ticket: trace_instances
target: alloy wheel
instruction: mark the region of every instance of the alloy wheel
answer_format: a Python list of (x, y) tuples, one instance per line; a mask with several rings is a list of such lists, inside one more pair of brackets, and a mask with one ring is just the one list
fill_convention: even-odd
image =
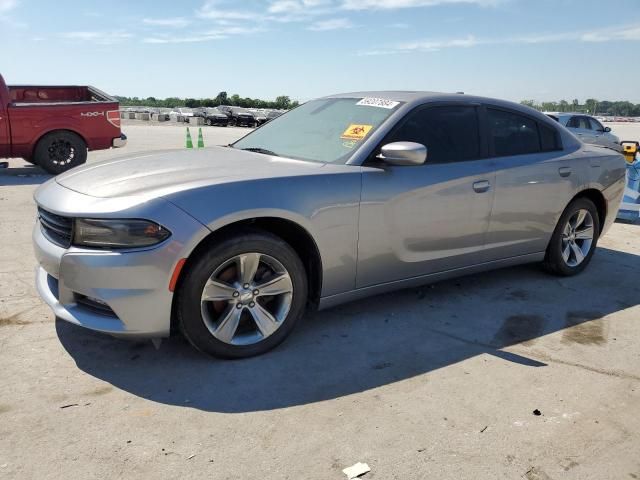
[(213, 336), (224, 343), (235, 345), (250, 345), (261, 341), (273, 334), (282, 325), (290, 310), (293, 296), (293, 286), (290, 275), (282, 264), (276, 259), (268, 255), (253, 252), (237, 255), (226, 261), (216, 269), (205, 284), (201, 297), (201, 312), (205, 325)]
[(590, 212), (585, 209), (578, 209), (569, 219), (563, 230), (562, 237), (562, 256), (566, 264), (570, 267), (575, 267), (581, 264), (590, 252), (594, 238), (594, 221)]

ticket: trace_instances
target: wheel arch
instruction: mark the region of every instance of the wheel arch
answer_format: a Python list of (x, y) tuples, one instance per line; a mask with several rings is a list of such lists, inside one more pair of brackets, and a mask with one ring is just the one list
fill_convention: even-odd
[[(319, 249), (315, 240), (308, 230), (294, 221), (280, 217), (266, 216), (262, 217), (254, 217), (230, 222), (211, 232), (198, 243), (189, 254), (175, 284), (175, 292), (179, 291), (183, 280), (199, 253), (209, 248), (221, 239), (241, 232), (248, 229), (265, 231), (279, 237), (295, 250), (302, 261), (306, 271), (308, 283), (308, 303), (310, 307), (315, 309), (319, 303), (322, 286), (322, 259)], [(172, 301), (171, 328), (172, 332), (176, 331), (176, 301), (177, 295), (174, 294)]]
[(593, 188), (589, 188), (579, 192), (572, 198), (570, 203), (579, 198), (586, 198), (592, 201), (596, 207), (598, 215), (599, 231), (602, 232), (606, 220), (607, 214), (607, 203), (605, 198), (601, 191), (597, 189)]

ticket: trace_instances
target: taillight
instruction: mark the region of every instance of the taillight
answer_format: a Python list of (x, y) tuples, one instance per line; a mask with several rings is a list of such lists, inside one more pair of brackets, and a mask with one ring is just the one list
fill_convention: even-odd
[(117, 110), (113, 110), (115, 111), (108, 111), (106, 116), (108, 121), (113, 125), (118, 128), (122, 127), (121, 126), (120, 112)]

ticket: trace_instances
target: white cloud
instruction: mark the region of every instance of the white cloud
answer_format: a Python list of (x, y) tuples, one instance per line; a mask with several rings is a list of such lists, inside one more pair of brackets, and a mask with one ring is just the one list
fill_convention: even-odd
[(640, 24), (638, 25), (631, 25), (608, 29), (605, 29), (597, 31), (588, 32), (581, 35), (581, 40), (585, 42), (604, 42), (620, 40), (627, 41), (636, 41), (640, 40)]
[(91, 42), (101, 45), (110, 45), (120, 43), (134, 37), (134, 35), (130, 33), (121, 31), (75, 31), (63, 33), (61, 37), (71, 40), (77, 40)]
[(267, 30), (261, 26), (251, 27), (244, 27), (231, 25), (229, 26), (221, 26), (215, 29), (204, 32), (194, 35), (183, 37), (166, 34), (157, 35), (150, 37), (143, 38), (143, 43), (156, 44), (172, 44), (205, 42), (226, 39), (232, 36), (245, 35), (249, 35), (265, 31)]
[(156, 44), (170, 44), (193, 43), (205, 42), (227, 38), (226, 36), (222, 35), (217, 35), (213, 34), (209, 35), (205, 34), (204, 35), (200, 35), (184, 37), (169, 36), (157, 37), (147, 37), (143, 39), (143, 43)]
[(505, 1), (503, 0), (343, 0), (342, 7), (347, 10), (365, 10), (369, 9), (378, 10), (387, 10), (407, 8), (426, 7), (431, 7), (444, 5), (461, 4), (466, 4), (475, 5), (483, 7), (495, 6)]
[(343, 29), (349, 29), (354, 27), (353, 23), (349, 19), (345, 18), (337, 18), (333, 19), (318, 21), (309, 26), (308, 29), (314, 31), (327, 31)]
[(231, 25), (227, 26), (221, 26), (213, 30), (206, 32), (207, 35), (223, 35), (227, 36), (236, 35), (248, 35), (266, 31), (266, 29), (262, 27), (258, 26), (254, 27), (246, 27)]
[(196, 16), (203, 19), (220, 20), (226, 21), (231, 20), (260, 20), (263, 16), (261, 13), (249, 10), (245, 10), (229, 9), (223, 8), (223, 3), (218, 0), (206, 0), (202, 7), (196, 11)]
[(2, 13), (6, 13), (13, 9), (18, 5), (18, 1), (16, 0), (0, 0), (0, 14)]
[(268, 8), (268, 12), (273, 13), (300, 13), (304, 12), (313, 14), (315, 10), (321, 10), (332, 5), (332, 0), (272, 0)]
[(599, 42), (622, 41), (640, 41), (640, 24), (617, 28), (608, 28), (586, 32), (572, 32), (533, 34), (515, 37), (497, 38), (477, 38), (471, 35), (465, 37), (448, 39), (431, 39), (408, 42), (398, 43), (369, 50), (357, 52), (361, 56), (384, 55), (413, 52), (431, 52), (453, 48), (468, 48), (485, 45), (529, 45), (564, 42)]
[(183, 28), (190, 24), (190, 20), (183, 17), (178, 17), (174, 18), (144, 18), (143, 23), (147, 25), (170, 27), (171, 28)]

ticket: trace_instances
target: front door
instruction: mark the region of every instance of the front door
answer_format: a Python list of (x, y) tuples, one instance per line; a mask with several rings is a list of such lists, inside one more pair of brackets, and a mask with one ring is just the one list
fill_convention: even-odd
[(398, 141), (419, 142), (427, 147), (428, 155), (425, 164), (418, 166), (391, 166), (371, 158), (363, 167), (361, 209), (360, 214), (357, 283), (358, 288), (454, 269), (483, 262), (484, 245), (493, 201), (494, 165), (486, 157), (486, 147), (481, 140), (478, 106), (458, 105), (422, 107), (409, 113), (380, 145)]
[(590, 144), (596, 144), (596, 138), (594, 130), (592, 128), (589, 117), (578, 115), (578, 116), (574, 116), (568, 121), (567, 126), (571, 129), (573, 133), (585, 143)]

